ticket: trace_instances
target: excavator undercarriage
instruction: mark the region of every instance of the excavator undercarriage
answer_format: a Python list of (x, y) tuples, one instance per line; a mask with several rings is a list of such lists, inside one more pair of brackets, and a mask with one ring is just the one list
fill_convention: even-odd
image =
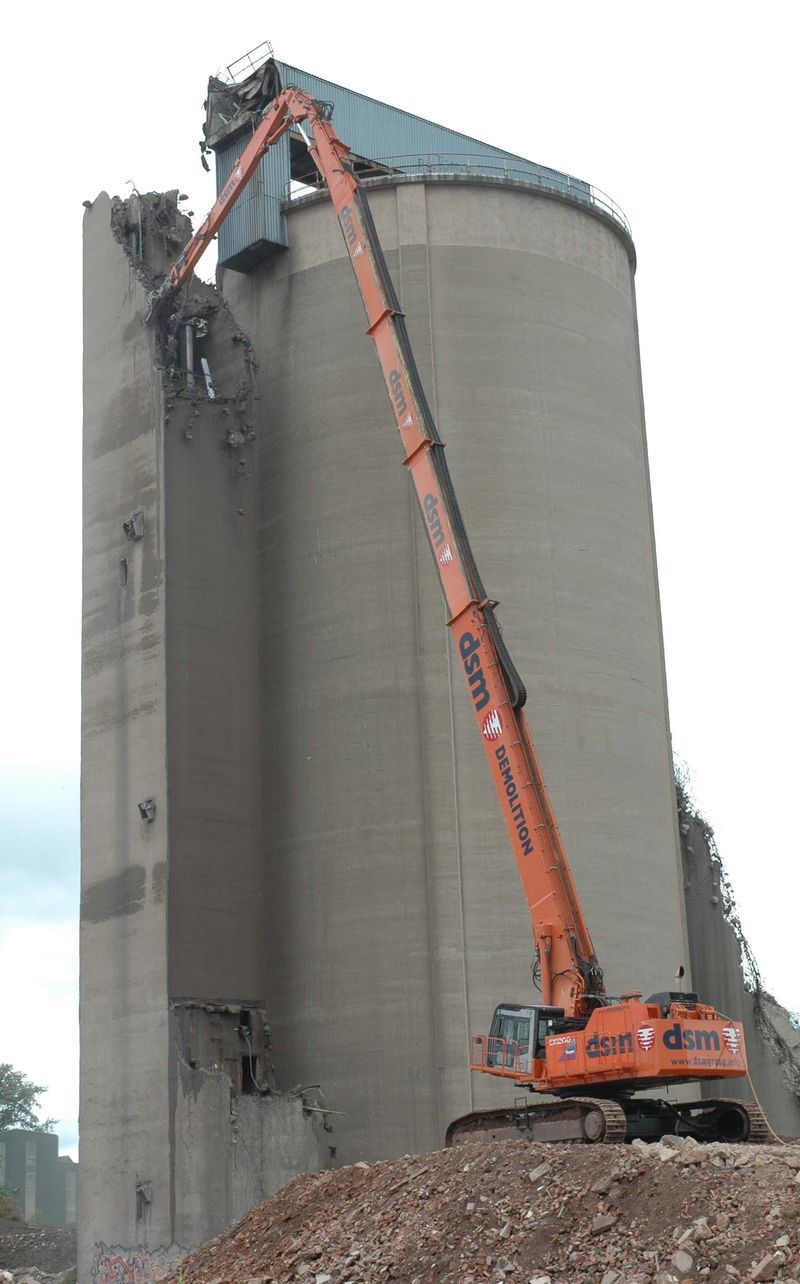
[(565, 1143), (621, 1143), (638, 1138), (654, 1142), (665, 1136), (690, 1137), (699, 1142), (762, 1143), (768, 1141), (768, 1125), (759, 1107), (751, 1102), (728, 1099), (709, 1099), (681, 1102), (625, 1097), (614, 1099), (570, 1096), (551, 1102), (530, 1102), (523, 1099), (508, 1107), (472, 1112), (454, 1120), (447, 1129), (446, 1146), (453, 1146), (473, 1141), (518, 1140)]

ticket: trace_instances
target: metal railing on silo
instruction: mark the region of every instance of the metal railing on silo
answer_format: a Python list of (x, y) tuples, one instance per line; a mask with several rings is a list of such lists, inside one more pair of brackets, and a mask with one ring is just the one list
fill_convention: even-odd
[[(630, 224), (622, 209), (609, 195), (593, 185), (564, 173), (513, 157), (503, 158), (491, 154), (465, 153), (437, 153), (421, 155), (400, 155), (379, 157), (369, 162), (356, 159), (356, 167), (361, 178), (376, 177), (382, 175), (451, 175), (465, 177), (484, 177), (519, 183), (545, 191), (549, 191), (597, 210), (617, 224), (630, 236)], [(286, 200), (295, 200), (311, 191), (312, 187), (291, 183), (286, 190)]]

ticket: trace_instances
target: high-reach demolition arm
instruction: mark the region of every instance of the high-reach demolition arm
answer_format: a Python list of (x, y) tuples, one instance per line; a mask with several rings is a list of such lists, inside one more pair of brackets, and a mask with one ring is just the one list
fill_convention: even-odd
[[(210, 212), (152, 299), (148, 320), (186, 283), (268, 148), (293, 126), (300, 128), (336, 211), (367, 316), (367, 332), (373, 340), (447, 606), (448, 620), (521, 879), (532, 923), (543, 1003), (536, 1005), (505, 1004), (496, 1010), (491, 1034), (473, 1039), (472, 1069), (515, 1080), (519, 1086), (563, 1096), (562, 1102), (468, 1115), (450, 1126), (447, 1141), (462, 1140), (475, 1131), (532, 1135), (541, 1139), (599, 1141), (683, 1131), (707, 1138), (759, 1141), (767, 1128), (758, 1111), (746, 1103), (706, 1100), (682, 1105), (632, 1096), (640, 1088), (746, 1074), (742, 1027), (688, 994), (660, 993), (643, 1002), (637, 990), (615, 999), (607, 995), (523, 711), (527, 693), (507, 650), (472, 553), (447, 466), (444, 449), (423, 390), (396, 295), (366, 199), (345, 147), (330, 124), (331, 108), (296, 88), (285, 89), (270, 103)], [(576, 1096), (589, 1088), (595, 1097)]]
[(329, 109), (298, 89), (286, 89), (270, 104), (210, 212), (172, 268), (164, 294), (179, 290), (187, 281), (266, 151), (291, 127), (308, 121), (314, 137), (306, 139), (311, 157), (328, 188), (354, 270), (381, 369), (392, 406), (446, 602), (449, 628), (464, 672), (475, 715), (523, 885), (540, 963), (543, 1002), (576, 1016), (587, 1015), (603, 992), (603, 982), (524, 714), (525, 688), (505, 647), (495, 613), (479, 575), (450, 478), (444, 448), (424, 392), (407, 335), (404, 318), (387, 267), (365, 195), (349, 161), (349, 150), (333, 131)]

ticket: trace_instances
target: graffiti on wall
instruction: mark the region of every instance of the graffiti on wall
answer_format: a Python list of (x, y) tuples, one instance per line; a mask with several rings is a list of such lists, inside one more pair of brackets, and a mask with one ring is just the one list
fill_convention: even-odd
[(96, 1241), (91, 1274), (93, 1284), (160, 1284), (188, 1254), (190, 1250), (174, 1244), (152, 1248), (112, 1246)]

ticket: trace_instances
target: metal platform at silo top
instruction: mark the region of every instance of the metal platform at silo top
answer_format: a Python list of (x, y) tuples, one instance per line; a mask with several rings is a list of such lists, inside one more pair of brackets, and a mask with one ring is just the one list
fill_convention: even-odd
[[(333, 103), (336, 131), (350, 149), (357, 171), (365, 178), (385, 173), (477, 175), (521, 182), (591, 206), (630, 232), (625, 216), (610, 198), (588, 183), (384, 103), (280, 61), (266, 42), (230, 65), (226, 78), (210, 77), (206, 105), (205, 148), (215, 154), (217, 193), (221, 190), (266, 106), (284, 87), (297, 86), (319, 100)], [(286, 204), (320, 183), (299, 132), (293, 130), (270, 149), (219, 233), (219, 265), (248, 273), (257, 263), (288, 245)]]

